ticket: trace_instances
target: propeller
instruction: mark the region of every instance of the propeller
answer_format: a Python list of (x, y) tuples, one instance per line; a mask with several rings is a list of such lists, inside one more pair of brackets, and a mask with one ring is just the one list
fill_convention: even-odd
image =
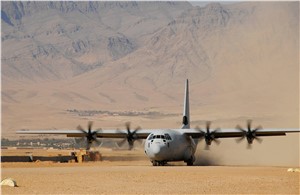
[(130, 130), (130, 122), (125, 123), (127, 132), (125, 137), (122, 141), (118, 142), (118, 146), (123, 146), (125, 143), (127, 141), (129, 145), (129, 150), (132, 150), (135, 141), (139, 139), (138, 138), (136, 134), (141, 128), (139, 126), (133, 131)]
[(220, 143), (220, 141), (215, 137), (215, 133), (221, 129), (219, 128), (218, 128), (212, 131), (210, 131), (211, 121), (207, 121), (206, 124), (206, 132), (201, 129), (202, 128), (196, 127), (196, 129), (202, 133), (203, 137), (200, 137), (203, 139), (204, 137), (206, 144), (205, 149), (208, 150), (210, 145), (211, 145), (212, 142), (215, 142), (218, 146)]
[(235, 128), (243, 133), (242, 137), (241, 137), (237, 139), (236, 140), (237, 143), (239, 143), (246, 138), (247, 138), (248, 145), (247, 148), (250, 149), (251, 147), (252, 142), (253, 144), (253, 140), (255, 140), (259, 142), (260, 144), (262, 141), (262, 139), (257, 137), (256, 134), (256, 132), (262, 129), (262, 126), (259, 126), (254, 129), (251, 128), (252, 122), (252, 120), (247, 120), (247, 130), (243, 129), (240, 125), (235, 126), (237, 127)]
[[(79, 124), (77, 128), (77, 129), (81, 131), (85, 136), (87, 144), (86, 150), (89, 150), (93, 142), (98, 142), (96, 143), (100, 144), (102, 143), (98, 140), (97, 139), (97, 133), (103, 129), (100, 128), (94, 131), (92, 131), (93, 122), (91, 121), (89, 121), (88, 124), (88, 129), (87, 131), (83, 129)], [(85, 141), (84, 137), (83, 139), (82, 137), (82, 141)]]

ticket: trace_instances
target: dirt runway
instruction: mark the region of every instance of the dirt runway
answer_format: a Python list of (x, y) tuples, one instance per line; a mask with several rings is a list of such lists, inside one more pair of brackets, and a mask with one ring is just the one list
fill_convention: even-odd
[[(135, 151), (115, 151), (102, 149), (103, 161), (97, 162), (89, 162), (80, 164), (74, 163), (60, 163), (46, 162), (24, 163), (1, 163), (2, 178), (12, 178), (16, 180), (19, 187), (14, 188), (5, 186), (1, 189), (2, 194), (205, 194), (209, 193), (216, 194), (299, 194), (299, 173), (287, 172), (288, 167), (274, 167), (232, 166), (194, 166), (190, 167), (186, 166), (182, 163), (172, 163), (168, 166), (160, 167), (153, 167), (147, 158), (139, 150)], [(65, 151), (48, 151), (32, 150), (33, 154), (53, 155), (57, 153), (68, 153)], [(3, 151), (3, 155), (12, 155), (21, 154), (19, 150), (13, 151)]]
[(11, 177), (17, 181), (19, 187), (15, 188), (9, 187), (2, 187), (2, 194), (158, 194), (204, 194), (208, 193), (219, 194), (243, 194), (247, 193), (254, 194), (299, 194), (299, 173), (293, 173), (287, 172), (287, 168), (280, 167), (239, 167), (217, 166), (193, 166), (195, 167), (179, 166), (153, 167), (149, 164), (142, 162), (134, 162), (120, 165), (109, 165), (109, 163), (89, 163), (77, 166), (73, 165), (51, 166), (24, 167), (6, 168), (2, 168), (2, 178)]

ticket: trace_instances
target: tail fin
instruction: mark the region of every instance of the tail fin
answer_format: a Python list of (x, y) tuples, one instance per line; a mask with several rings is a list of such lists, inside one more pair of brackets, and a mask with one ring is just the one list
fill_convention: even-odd
[(182, 129), (189, 129), (190, 127), (190, 120), (189, 103), (189, 87), (188, 78), (186, 81), (185, 91), (184, 104), (183, 114)]

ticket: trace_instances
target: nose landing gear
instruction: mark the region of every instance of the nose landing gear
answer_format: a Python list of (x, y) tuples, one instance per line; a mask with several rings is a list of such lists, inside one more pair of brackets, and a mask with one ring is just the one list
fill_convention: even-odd
[(155, 161), (151, 161), (153, 166), (164, 166), (168, 163), (165, 161), (157, 161), (153, 160)]

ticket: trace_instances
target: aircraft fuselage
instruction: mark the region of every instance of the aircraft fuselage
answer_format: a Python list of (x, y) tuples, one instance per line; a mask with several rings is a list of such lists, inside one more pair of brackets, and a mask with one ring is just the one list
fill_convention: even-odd
[(185, 161), (188, 165), (192, 165), (195, 159), (194, 154), (196, 149), (196, 145), (194, 141), (191, 137), (177, 131), (170, 129), (165, 129), (167, 130), (162, 130), (152, 133), (147, 137), (144, 148), (146, 154), (149, 158), (153, 165), (163, 165), (170, 161)]

